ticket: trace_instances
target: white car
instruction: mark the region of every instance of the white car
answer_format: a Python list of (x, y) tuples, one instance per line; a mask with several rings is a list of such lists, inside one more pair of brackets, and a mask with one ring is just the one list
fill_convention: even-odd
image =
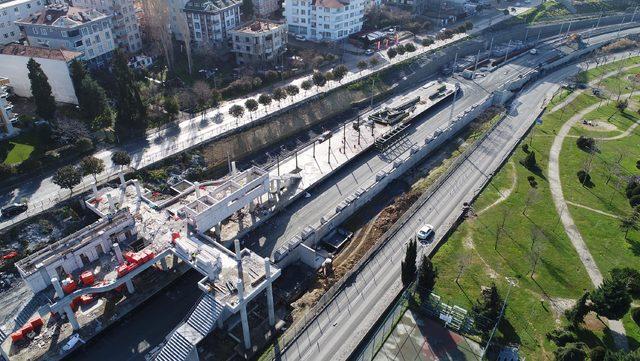
[(298, 41), (304, 41), (302, 42), (306, 41), (306, 38), (302, 35), (295, 35), (295, 39)]
[(417, 233), (416, 236), (418, 240), (423, 241), (428, 241), (435, 234), (433, 226), (429, 224), (425, 224)]

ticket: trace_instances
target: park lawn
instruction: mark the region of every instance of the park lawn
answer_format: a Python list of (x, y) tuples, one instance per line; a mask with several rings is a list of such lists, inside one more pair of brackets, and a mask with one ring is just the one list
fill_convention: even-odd
[(604, 74), (606, 74), (619, 69), (622, 68), (636, 65), (640, 63), (640, 56), (636, 56), (613, 62), (600, 66), (596, 67), (580, 73), (575, 78), (580, 82), (589, 82), (597, 79)]
[(476, 212), (483, 210), (492, 204), (502, 196), (500, 195), (506, 195), (512, 186), (514, 177), (517, 177), (517, 173), (513, 160), (504, 165), (504, 170), (497, 173), (492, 180), (492, 181), (484, 190), (485, 197), (481, 197), (476, 200), (473, 205)]
[(598, 138), (603, 138), (616, 136), (624, 132), (635, 123), (640, 120), (637, 113), (638, 107), (636, 102), (632, 102), (627, 110), (623, 113), (618, 110), (613, 102), (603, 102), (599, 108), (585, 115), (584, 120), (596, 121), (599, 123), (608, 123), (616, 127), (618, 129), (609, 131), (590, 130), (589, 126), (582, 125), (581, 122), (576, 123), (569, 134), (571, 136), (582, 136)]
[(626, 71), (619, 76), (614, 77), (606, 78), (600, 83), (599, 87), (605, 89), (611, 93), (615, 95), (629, 93), (638, 85), (633, 82), (630, 78), (640, 73), (640, 67), (636, 67)]
[[(543, 116), (543, 123), (536, 126), (532, 137), (527, 137), (524, 141), (535, 151), (538, 164), (543, 171), (534, 173), (523, 167), (519, 162), (526, 155), (520, 146), (510, 158), (516, 166), (517, 181), (515, 190), (506, 200), (483, 213), (463, 223), (434, 255), (433, 260), (439, 271), (436, 293), (445, 299), (468, 309), (479, 296), (481, 288), (495, 282), (504, 298), (508, 288), (505, 276), (518, 279), (518, 284), (511, 294), (505, 323), (501, 327), (499, 340), (521, 342), (521, 351), (531, 359), (553, 358), (551, 354), (555, 346), (546, 339), (546, 333), (553, 330), (562, 322), (560, 302), (578, 298), (584, 291), (592, 288), (589, 278), (560, 223), (553, 204), (545, 174), (549, 151), (555, 131), (569, 115), (560, 116), (559, 111)], [(474, 210), (479, 211), (499, 198), (496, 189), (508, 188), (511, 180), (512, 167), (507, 163), (499, 171), (487, 187), (474, 203)], [(537, 242), (541, 245), (541, 258), (532, 279), (530, 256), (532, 234), (539, 231), (543, 234)], [(596, 103), (598, 98), (587, 95), (580, 95), (567, 106), (567, 110), (577, 109)], [(537, 184), (534, 198), (530, 196), (529, 176), (534, 176)], [(496, 248), (496, 234), (500, 223), (505, 215), (505, 232), (501, 232)], [(456, 283), (460, 263), (469, 265)], [(523, 214), (528, 199), (535, 199), (527, 208)], [(597, 335), (592, 339), (599, 340), (603, 335)]]
[(640, 345), (640, 326), (633, 320), (631, 316), (633, 308), (623, 317), (622, 321), (625, 328), (626, 333), (629, 344), (631, 349), (637, 349)]
[(40, 142), (38, 137), (32, 132), (26, 132), (0, 143), (0, 147), (5, 148), (6, 152), (0, 151), (0, 155), (4, 155), (4, 159), (1, 159), (4, 164), (16, 165), (22, 162), (32, 156), (40, 152), (43, 146)]

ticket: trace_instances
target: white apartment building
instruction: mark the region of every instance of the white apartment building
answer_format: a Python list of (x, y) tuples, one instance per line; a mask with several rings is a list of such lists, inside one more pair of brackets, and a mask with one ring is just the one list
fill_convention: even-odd
[(363, 24), (364, 10), (371, 1), (365, 0), (285, 0), (284, 7), (284, 15), (287, 21), (288, 26), (288, 30), (294, 34), (304, 36), (306, 39), (314, 41), (335, 41), (345, 38), (351, 34), (359, 32)]
[(3, 2), (0, 0), (0, 45), (5, 45), (20, 40), (22, 35), (18, 26), (14, 22), (21, 19), (29, 17), (40, 11), (44, 8), (45, 0), (21, 0), (5, 1)]
[(219, 48), (227, 46), (228, 32), (236, 28), (240, 25), (240, 10), (241, 0), (191, 0), (185, 6), (184, 10), (191, 35), (191, 40), (198, 46), (210, 46), (214, 48)]
[(139, 52), (142, 48), (142, 41), (140, 35), (140, 28), (133, 0), (73, 0), (73, 5), (80, 7), (98, 10), (104, 14), (111, 16), (112, 29), (115, 45), (127, 52), (132, 53)]
[(175, 35), (176, 40), (180, 41), (184, 41), (182, 34), (180, 25), (181, 17), (185, 16), (184, 9), (188, 1), (189, 0), (167, 0), (168, 6), (169, 20), (171, 32)]
[(12, 111), (13, 105), (7, 100), (8, 94), (7, 88), (9, 84), (9, 80), (5, 78), (0, 77), (0, 139), (10, 137), (17, 134), (17, 130), (13, 126), (12, 122), (16, 119), (16, 115)]
[(30, 45), (54, 49), (61, 49), (82, 52), (84, 59), (92, 66), (102, 66), (110, 59), (115, 48), (114, 40), (111, 30), (111, 17), (96, 10), (69, 6), (65, 4), (55, 4), (46, 7), (40, 12), (28, 18), (15, 22), (25, 34)]

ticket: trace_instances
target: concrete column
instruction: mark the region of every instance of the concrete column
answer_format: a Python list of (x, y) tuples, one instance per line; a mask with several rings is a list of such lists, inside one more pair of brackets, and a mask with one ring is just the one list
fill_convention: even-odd
[(135, 291), (134, 285), (133, 284), (132, 279), (130, 279), (125, 282), (126, 284), (127, 289), (130, 294), (133, 294)]
[(237, 170), (236, 163), (237, 162), (233, 161), (231, 163), (231, 172), (234, 176), (237, 172)]
[(166, 257), (164, 257), (160, 260), (161, 268), (163, 271), (167, 271), (169, 268), (167, 262)]
[(140, 185), (138, 179), (134, 180), (134, 184), (135, 186), (136, 192), (138, 199), (141, 199), (142, 197)]
[(113, 197), (108, 192), (107, 197), (107, 198), (109, 206), (109, 211), (110, 213), (114, 213), (116, 210), (114, 200), (113, 202)]
[(222, 235), (221, 234), (221, 223), (217, 223), (214, 227), (214, 234), (218, 236)]
[(125, 185), (125, 180), (124, 175), (121, 169), (119, 172), (118, 170), (118, 175), (120, 180), (121, 186), (124, 187)]
[(74, 331), (78, 331), (80, 328), (80, 326), (77, 320), (74, 312), (72, 309), (70, 304), (66, 304), (68, 305), (64, 306), (64, 310), (67, 316), (68, 320), (72, 327)]
[(265, 272), (266, 282), (267, 282), (266, 289), (268, 312), (269, 323), (271, 327), (275, 325), (274, 303), (273, 300), (272, 282), (271, 278), (270, 265), (270, 260), (267, 256), (264, 259)]
[(201, 197), (200, 183), (196, 181), (195, 183), (194, 181), (194, 190), (197, 198)]
[(53, 277), (52, 279), (51, 277), (51, 282), (54, 287), (56, 294), (60, 299), (64, 297), (65, 295), (60, 283), (59, 279), (57, 277)]
[(224, 322), (221, 317), (218, 317), (217, 321), (215, 322), (217, 322), (217, 326), (219, 329), (223, 329), (224, 326)]
[(256, 208), (256, 201), (254, 200), (249, 203), (249, 210), (250, 212), (254, 212)]
[(237, 285), (239, 302), (243, 335), (245, 349), (251, 349), (250, 329), (249, 331), (248, 317), (246, 308), (246, 304), (244, 300), (243, 293), (243, 283), (241, 279), (237, 279)]
[(98, 193), (97, 184), (96, 182), (92, 182), (92, 184), (91, 182), (92, 190), (94, 198), (97, 197)]
[(124, 263), (124, 260), (121, 249), (120, 248), (118, 243), (114, 243), (112, 246), (118, 262), (120, 264)]
[(234, 240), (235, 251), (236, 261), (241, 261), (241, 252), (240, 243), (238, 239)]

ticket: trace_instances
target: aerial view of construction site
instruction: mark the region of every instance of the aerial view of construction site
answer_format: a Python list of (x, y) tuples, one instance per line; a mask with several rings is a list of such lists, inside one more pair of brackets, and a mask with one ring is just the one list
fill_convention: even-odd
[(107, 0), (108, 6), (85, 1), (0, 0), (9, 32), (0, 48), (0, 357), (5, 360), (493, 360), (640, 360), (640, 137), (636, 129), (640, 122), (640, 5), (633, 0), (499, 1), (478, 0), (424, 1), (219, 1)]

